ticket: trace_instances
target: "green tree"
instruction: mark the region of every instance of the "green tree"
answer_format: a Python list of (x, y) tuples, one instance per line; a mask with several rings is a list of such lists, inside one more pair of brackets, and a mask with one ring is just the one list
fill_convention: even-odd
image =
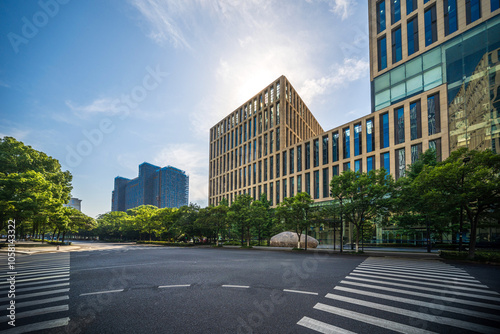
[(156, 211), (153, 218), (156, 222), (157, 232), (160, 236), (165, 235), (172, 235), (177, 227), (177, 217), (176, 212), (179, 210), (176, 208), (161, 208)]
[(392, 178), (386, 172), (383, 168), (379, 170), (373, 170), (367, 173), (358, 172), (354, 172), (350, 170), (344, 171), (341, 175), (333, 177), (331, 183), (331, 194), (335, 197), (342, 198), (342, 212), (347, 221), (353, 225), (356, 229), (356, 252), (359, 252), (359, 239), (361, 235), (361, 229), (365, 222), (375, 217), (380, 209), (387, 205), (387, 202), (393, 186)]
[(159, 209), (155, 206), (151, 205), (141, 205), (141, 206), (127, 210), (127, 214), (132, 217), (137, 230), (141, 233), (147, 233), (149, 236), (149, 241), (151, 241), (153, 233), (157, 234), (159, 230), (158, 220), (154, 219), (156, 212)]
[(249, 194), (243, 194), (236, 197), (235, 201), (230, 206), (228, 214), (228, 219), (233, 222), (238, 230), (241, 234), (241, 242), (243, 247), (243, 241), (246, 233), (247, 248), (250, 246), (251, 233), (250, 232), (253, 225), (251, 214), (251, 206), (253, 199)]
[(434, 167), (427, 165), (415, 180), (423, 196), (430, 201), (440, 198), (445, 200), (447, 205), (463, 208), (469, 221), (470, 231), (469, 258), (474, 259), (477, 234), (477, 230), (482, 219), (498, 213), (500, 206), (500, 156), (489, 150), (483, 151), (470, 151), (464, 147), (452, 152), (448, 158)]
[(216, 241), (216, 246), (219, 246), (219, 234), (226, 228), (227, 224), (227, 216), (229, 209), (227, 200), (224, 197), (217, 206), (213, 206), (209, 207), (210, 224), (213, 229), (215, 233)]
[(127, 233), (127, 223), (128, 217), (127, 213), (120, 211), (112, 211), (104, 214), (99, 215), (97, 219), (97, 225), (96, 232), (100, 239), (104, 240), (109, 238), (112, 239), (118, 239), (122, 240), (124, 232)]
[(293, 229), (296, 233), (298, 238), (298, 243), (297, 248), (301, 248), (300, 242), (302, 233), (306, 230), (305, 243), (305, 249), (307, 249), (307, 231), (310, 227), (310, 223), (308, 219), (308, 214), (310, 210), (310, 204), (313, 202), (309, 194), (305, 192), (301, 192), (292, 197), (285, 198), (278, 206), (277, 211), (277, 216), (280, 218), (287, 228)]

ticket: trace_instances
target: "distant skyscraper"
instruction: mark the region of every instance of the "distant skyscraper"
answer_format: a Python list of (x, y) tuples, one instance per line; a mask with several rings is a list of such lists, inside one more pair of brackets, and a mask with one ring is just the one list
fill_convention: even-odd
[(81, 204), (82, 200), (77, 198), (71, 198), (68, 204), (63, 204), (63, 206), (67, 207), (71, 207), (79, 211), (81, 211)]
[(112, 211), (124, 211), (142, 205), (153, 205), (162, 208), (178, 208), (184, 205), (188, 205), (189, 197), (189, 178), (184, 171), (170, 166), (161, 168), (157, 166), (144, 162), (139, 167), (139, 176), (132, 180), (121, 177), (116, 177), (115, 182), (114, 189), (112, 193)]

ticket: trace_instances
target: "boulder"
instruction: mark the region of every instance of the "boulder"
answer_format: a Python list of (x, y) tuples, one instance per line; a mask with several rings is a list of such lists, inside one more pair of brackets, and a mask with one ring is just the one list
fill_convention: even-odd
[[(270, 239), (270, 246), (277, 247), (297, 247), (298, 242), (298, 238), (296, 233), (287, 231), (288, 232), (283, 232), (278, 234), (274, 236)], [(308, 236), (307, 239), (307, 248), (316, 248), (319, 243), (314, 237)], [(301, 248), (305, 248), (305, 241), (306, 237), (303, 233), (301, 236)]]

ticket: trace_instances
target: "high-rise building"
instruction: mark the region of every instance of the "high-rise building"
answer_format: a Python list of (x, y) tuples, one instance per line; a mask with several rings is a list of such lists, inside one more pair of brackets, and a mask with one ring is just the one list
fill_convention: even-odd
[(82, 200), (77, 198), (74, 198), (72, 197), (67, 204), (63, 204), (64, 207), (70, 207), (75, 209), (79, 211), (81, 211), (81, 204)]
[(406, 166), (413, 163), (422, 152), (430, 148), (435, 149), (440, 160), (448, 157), (451, 151), (464, 146), (474, 149), (491, 149), (497, 153), (500, 146), (500, 17), (499, 0), (369, 0), (369, 36), (371, 95), (372, 107), (365, 116), (325, 132), (286, 78), (282, 76), (239, 107), (210, 129), (209, 192), (209, 204), (217, 205), (223, 197), (231, 203), (239, 194), (250, 194), (254, 199), (265, 193), (275, 206), (284, 199), (302, 191), (308, 192), (316, 203), (330, 201), (329, 183), (332, 177), (348, 169), (365, 172), (383, 167), (397, 179), (405, 174)]
[(182, 170), (169, 166), (161, 168), (157, 166), (144, 162), (139, 167), (139, 176), (132, 180), (121, 177), (116, 177), (114, 187), (112, 194), (112, 211), (124, 211), (142, 205), (153, 205), (162, 208), (178, 208), (188, 204), (189, 200), (189, 176)]

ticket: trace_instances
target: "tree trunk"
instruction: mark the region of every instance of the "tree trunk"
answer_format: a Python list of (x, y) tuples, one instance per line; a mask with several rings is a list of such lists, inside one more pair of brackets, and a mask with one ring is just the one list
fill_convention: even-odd
[(356, 242), (355, 248), (355, 252), (358, 253), (359, 249), (359, 241), (360, 231), (360, 227), (361, 226), (357, 225)]
[(476, 242), (477, 234), (477, 228), (479, 215), (477, 215), (471, 219), (470, 220), (470, 235), (469, 250), (468, 259), (474, 259), (475, 255)]
[(250, 227), (247, 227), (247, 247), (250, 247)]
[(61, 232), (61, 228), (60, 230), (59, 228), (56, 240), (57, 243), (59, 241), (59, 237)]
[(63, 244), (64, 242), (64, 240), (66, 231), (67, 230), (63, 231), (62, 240)]

